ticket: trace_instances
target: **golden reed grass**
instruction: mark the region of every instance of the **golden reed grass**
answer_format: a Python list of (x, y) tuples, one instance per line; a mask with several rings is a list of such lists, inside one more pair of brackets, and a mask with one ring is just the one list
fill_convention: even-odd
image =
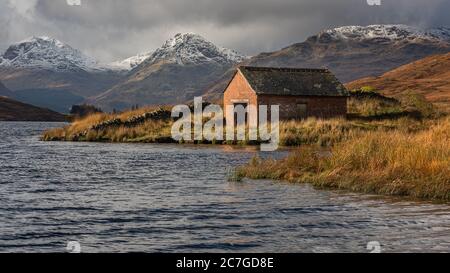
[(161, 138), (166, 138), (170, 136), (171, 121), (151, 120), (130, 128), (122, 126), (110, 128), (102, 130), (88, 130), (98, 124), (109, 120), (118, 119), (124, 121), (137, 116), (157, 110), (159, 107), (145, 107), (139, 109), (127, 111), (122, 113), (115, 114), (99, 113), (93, 114), (78, 120), (76, 120), (66, 127), (53, 129), (47, 131), (42, 135), (42, 139), (45, 140), (71, 141), (82, 132), (88, 131), (87, 135), (81, 139), (76, 140), (95, 142), (97, 141), (118, 142), (156, 142)]
[(354, 138), (335, 145), (331, 150), (331, 155), (327, 156), (310, 149), (305, 149), (294, 152), (287, 158), (279, 161), (254, 159), (247, 165), (237, 169), (237, 176), (255, 179), (274, 179), (302, 183), (311, 183), (318, 187), (342, 189), (368, 193), (408, 196), (419, 198), (450, 201), (450, 117), (441, 120), (426, 130), (416, 133), (411, 133), (404, 131), (367, 131)]

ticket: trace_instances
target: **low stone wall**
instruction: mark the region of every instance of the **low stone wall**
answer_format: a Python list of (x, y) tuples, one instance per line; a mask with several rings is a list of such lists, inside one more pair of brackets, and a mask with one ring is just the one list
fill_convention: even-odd
[(75, 136), (74, 135), (74, 140), (78, 140), (84, 137), (91, 131), (98, 131), (105, 130), (113, 128), (125, 127), (130, 128), (138, 126), (148, 121), (152, 120), (154, 121), (171, 119), (171, 112), (163, 109), (159, 109), (152, 112), (145, 113), (141, 115), (132, 117), (127, 120), (123, 121), (117, 118), (116, 119), (108, 120), (92, 126), (92, 127), (82, 132)]

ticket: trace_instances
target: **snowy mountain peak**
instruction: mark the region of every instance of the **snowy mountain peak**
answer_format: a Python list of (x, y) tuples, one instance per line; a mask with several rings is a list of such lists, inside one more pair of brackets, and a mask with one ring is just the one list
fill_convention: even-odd
[(319, 37), (327, 36), (336, 40), (364, 40), (381, 38), (393, 40), (414, 40), (418, 39), (431, 40), (437, 40), (450, 41), (450, 29), (445, 27), (430, 29), (422, 29), (415, 27), (404, 25), (370, 25), (368, 26), (346, 26), (322, 31), (319, 35)]
[(43, 44), (49, 43), (47, 44), (52, 44), (57, 47), (62, 48), (67, 45), (56, 39), (46, 36), (33, 36), (29, 38), (21, 41), (17, 43), (14, 44), (17, 45), (23, 44), (27, 43), (34, 44), (36, 43)]
[(239, 63), (247, 58), (232, 50), (216, 46), (211, 42), (199, 35), (194, 33), (178, 33), (172, 38), (166, 41), (161, 48), (157, 49), (145, 63), (156, 63), (160, 61), (166, 61), (176, 63), (181, 65), (190, 64), (197, 64), (215, 62), (222, 64)]
[(130, 57), (126, 59), (114, 62), (109, 65), (110, 68), (114, 70), (131, 70), (139, 65), (150, 57), (153, 53), (154, 52), (150, 52), (146, 53), (142, 53), (135, 56)]
[(63, 72), (66, 71), (78, 71), (83, 70), (87, 71), (100, 70), (102, 69), (97, 61), (85, 55), (78, 50), (58, 40), (44, 36), (42, 37), (33, 37), (14, 44), (9, 47), (2, 56), (0, 63), (0, 66), (18, 68), (27, 68), (51, 70)]
[(187, 32), (189, 33), (178, 33), (172, 38), (166, 41), (162, 47), (163, 48), (171, 48), (184, 45), (185, 44), (192, 43), (190, 44), (197, 43), (195, 44), (209, 43), (206, 39), (199, 35), (191, 32)]

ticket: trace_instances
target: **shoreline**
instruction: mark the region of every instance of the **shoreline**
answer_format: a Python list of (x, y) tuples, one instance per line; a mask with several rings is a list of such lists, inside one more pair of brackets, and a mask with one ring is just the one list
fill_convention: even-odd
[[(377, 186), (375, 182), (367, 183), (363, 182), (364, 178), (354, 174), (345, 175), (338, 177), (336, 181), (331, 181), (326, 177), (335, 170), (325, 170), (315, 173), (309, 170), (303, 174), (298, 173), (290, 174), (286, 176), (280, 175), (280, 171), (285, 167), (283, 162), (303, 151), (313, 151), (314, 156), (310, 160), (313, 162), (333, 158), (333, 152), (335, 148), (343, 145), (347, 145), (347, 149), (352, 146), (355, 140), (347, 140), (339, 144), (329, 147), (324, 147), (317, 145), (282, 146), (276, 151), (288, 153), (283, 158), (276, 161), (271, 159), (257, 162), (254, 166), (256, 158), (246, 165), (235, 168), (228, 176), (228, 180), (232, 182), (240, 182), (243, 178), (252, 180), (269, 179), (273, 181), (292, 183), (301, 183), (308, 184), (317, 189), (324, 190), (341, 190), (349, 192), (396, 198), (400, 198), (403, 200), (429, 201), (435, 203), (442, 203), (446, 204), (450, 203), (450, 190), (445, 193), (434, 192), (434, 197), (424, 193), (429, 189), (422, 189), (415, 193), (409, 192), (390, 186), (383, 187)], [(191, 143), (180, 143), (173, 141), (169, 142), (129, 141), (70, 141), (64, 140), (59, 142), (78, 142), (112, 144), (135, 144), (170, 145), (171, 147), (207, 149), (222, 149), (239, 152), (245, 151), (258, 153), (258, 146), (254, 145), (233, 144)], [(420, 183), (416, 178), (412, 177), (402, 183)], [(420, 134), (426, 134), (427, 130), (417, 133), (405, 134), (407, 138)], [(361, 136), (371, 137), (371, 134), (384, 134), (381, 132), (367, 132)], [(450, 177), (447, 181), (442, 180), (444, 187), (450, 189)], [(325, 155), (320, 151), (329, 151), (331, 155)], [(441, 123), (448, 123), (450, 119), (448, 118), (441, 121)], [(308, 166), (309, 163), (303, 167), (310, 168), (317, 168), (317, 166)], [(273, 164), (278, 164), (274, 170), (270, 171)], [(385, 132), (390, 138), (392, 133), (398, 133), (394, 131), (391, 133)], [(295, 164), (303, 160), (294, 159)], [(390, 177), (384, 177), (385, 181), (389, 181)], [(429, 179), (425, 175), (424, 180)], [(321, 153), (323, 156), (316, 156)], [(250, 166), (249, 170), (244, 169)], [(448, 149), (443, 151), (448, 153)], [(299, 168), (302, 167), (300, 162)], [(408, 169), (403, 167), (400, 169)], [(403, 176), (399, 173), (399, 177)], [(433, 176), (429, 176), (430, 180)], [(399, 187), (405, 187), (405, 185)]]
[[(369, 92), (353, 92), (349, 105), (349, 118), (322, 119), (312, 118), (296, 121), (281, 121), (279, 147), (291, 152), (285, 159), (277, 160), (255, 158), (247, 164), (238, 168), (230, 178), (237, 181), (243, 178), (281, 180), (297, 183), (308, 183), (320, 188), (343, 189), (355, 192), (383, 195), (412, 196), (422, 199), (450, 201), (450, 118), (447, 113), (439, 112), (422, 97), (412, 96), (407, 100), (397, 101), (380, 95), (374, 96)], [(42, 133), (41, 140), (47, 141), (63, 141), (99, 143), (135, 143), (186, 145), (201, 147), (251, 147), (255, 149), (259, 142), (194, 141), (184, 142), (174, 141), (171, 136), (171, 128), (174, 122), (168, 108), (155, 108), (147, 107), (117, 114), (98, 113), (73, 122), (62, 128), (53, 129)], [(317, 151), (328, 148), (332, 153), (318, 155)], [(313, 152), (304, 152), (303, 147), (313, 147)]]
[(236, 169), (233, 178), (238, 181), (244, 178), (255, 179), (268, 179), (298, 183), (307, 183), (319, 188), (341, 189), (370, 194), (398, 196), (405, 196), (427, 200), (441, 200), (450, 203), (450, 118), (446, 118), (424, 131), (418, 133), (396, 132), (392, 133), (386, 132), (367, 133), (355, 139), (342, 142), (332, 147), (330, 157), (320, 156), (315, 150), (296, 151), (290, 154), (287, 158), (279, 160), (262, 159), (255, 157), (247, 164)]
[(315, 186), (310, 183), (296, 183), (290, 182), (286, 180), (262, 179), (256, 179), (244, 178), (240, 181), (230, 181), (236, 183), (264, 183), (266, 182), (277, 183), (294, 186), (308, 186), (313, 188), (314, 190), (323, 191), (334, 193), (340, 195), (348, 195), (352, 197), (357, 197), (363, 200), (372, 200), (376, 201), (380, 200), (385, 202), (394, 204), (397, 203), (415, 203), (426, 204), (441, 205), (450, 206), (450, 201), (435, 199), (430, 199), (414, 197), (410, 196), (390, 195), (370, 193), (359, 192), (346, 189), (342, 189), (329, 187), (321, 187)]

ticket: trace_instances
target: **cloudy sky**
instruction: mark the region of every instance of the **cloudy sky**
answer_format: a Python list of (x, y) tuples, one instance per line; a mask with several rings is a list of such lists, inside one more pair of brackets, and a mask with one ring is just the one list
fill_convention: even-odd
[(120, 59), (157, 48), (170, 37), (179, 32), (195, 32), (217, 44), (237, 50), (245, 54), (253, 55), (263, 51), (275, 50), (295, 42), (299, 42), (322, 29), (345, 25), (363, 25), (383, 23), (398, 23), (414, 25), (422, 27), (450, 26), (450, 0), (381, 0), (382, 6), (369, 6), (366, 0), (126, 0), (81, 0), (81, 6), (69, 6), (66, 0), (0, 0), (0, 49), (4, 50), (11, 43), (22, 40), (28, 37), (45, 35), (59, 39), (105, 62)]

